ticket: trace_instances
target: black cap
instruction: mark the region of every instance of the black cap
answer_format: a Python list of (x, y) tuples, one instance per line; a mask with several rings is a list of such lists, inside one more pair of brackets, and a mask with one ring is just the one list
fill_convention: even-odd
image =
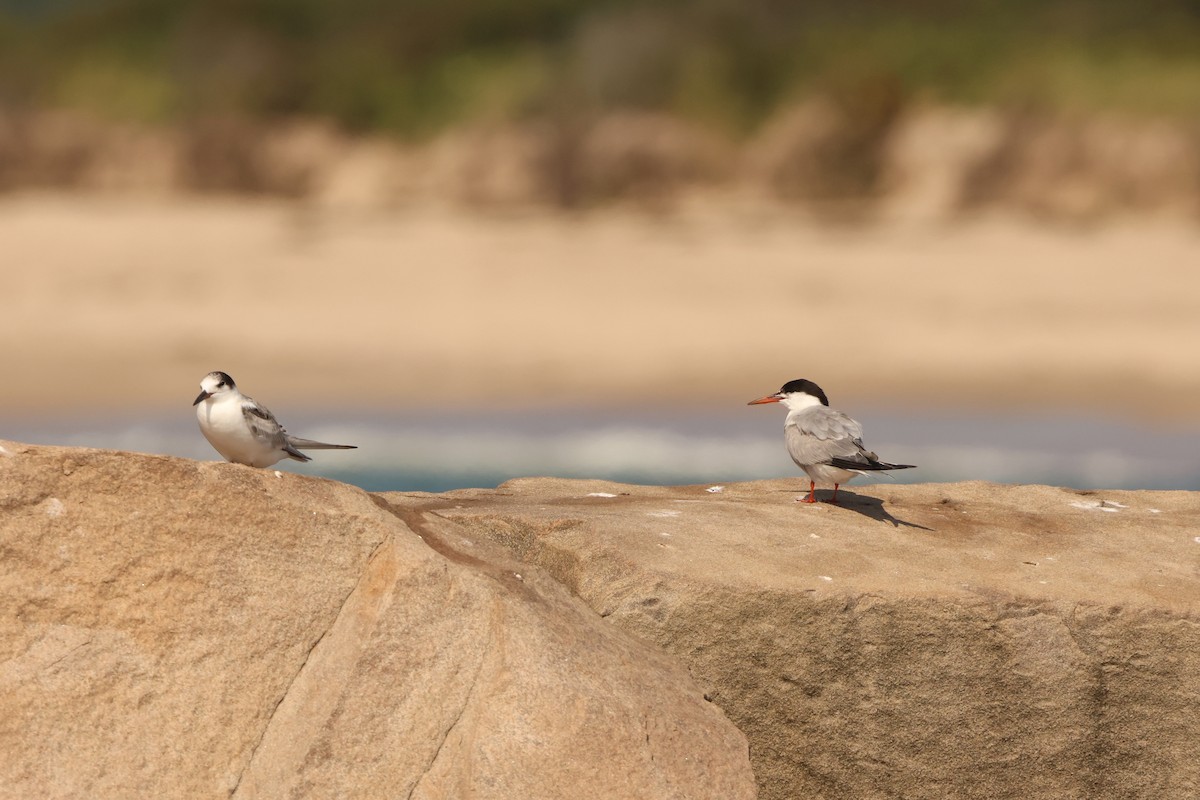
[(825, 406), (829, 405), (828, 399), (823, 391), (818, 385), (811, 381), (806, 379), (798, 379), (787, 382), (780, 390), (780, 394), (805, 393), (817, 398)]

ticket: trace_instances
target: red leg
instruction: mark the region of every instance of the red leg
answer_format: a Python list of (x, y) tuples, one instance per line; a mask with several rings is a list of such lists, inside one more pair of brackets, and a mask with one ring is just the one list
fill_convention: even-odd
[(839, 504), (837, 498), (837, 492), (840, 484), (835, 483), (832, 498), (825, 502), (832, 504)]
[(810, 480), (810, 493), (808, 497), (801, 502), (809, 503), (815, 503), (815, 482)]

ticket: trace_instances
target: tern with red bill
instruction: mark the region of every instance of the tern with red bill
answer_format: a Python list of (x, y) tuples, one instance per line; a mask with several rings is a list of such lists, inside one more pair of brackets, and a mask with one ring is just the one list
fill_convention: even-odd
[(804, 379), (789, 381), (776, 393), (751, 401), (748, 405), (781, 403), (789, 409), (785, 422), (785, 439), (788, 452), (793, 460), (810, 478), (810, 492), (803, 502), (814, 503), (816, 484), (833, 484), (833, 496), (828, 502), (836, 504), (838, 487), (860, 475), (915, 467), (915, 465), (893, 464), (880, 461), (875, 453), (867, 450), (862, 443), (862, 425), (844, 413), (831, 409), (825, 394), (814, 382)]

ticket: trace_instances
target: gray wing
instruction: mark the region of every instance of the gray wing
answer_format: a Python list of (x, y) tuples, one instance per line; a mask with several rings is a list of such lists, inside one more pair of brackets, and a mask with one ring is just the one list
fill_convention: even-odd
[(832, 464), (845, 469), (870, 469), (878, 463), (876, 454), (866, 450), (862, 442), (862, 425), (845, 414), (822, 406), (808, 410), (788, 420), (785, 430), (785, 435), (788, 452), (798, 465)]
[(257, 440), (273, 448), (287, 452), (291, 458), (302, 461), (310, 461), (310, 458), (297, 450), (290, 444), (287, 432), (268, 409), (247, 396), (243, 401), (242, 410), (244, 419), (252, 434)]

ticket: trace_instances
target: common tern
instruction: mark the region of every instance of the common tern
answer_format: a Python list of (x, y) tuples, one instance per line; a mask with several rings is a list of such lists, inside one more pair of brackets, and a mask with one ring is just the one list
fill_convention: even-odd
[(789, 409), (785, 422), (785, 439), (788, 452), (793, 460), (810, 477), (810, 492), (803, 502), (814, 503), (816, 483), (833, 484), (834, 490), (830, 503), (837, 504), (837, 491), (840, 485), (867, 473), (912, 468), (916, 465), (893, 464), (880, 461), (875, 453), (867, 450), (862, 443), (862, 425), (844, 413), (831, 409), (825, 394), (814, 382), (804, 379), (788, 381), (778, 392), (752, 401), (747, 405), (781, 403)]
[(233, 379), (226, 372), (214, 371), (205, 376), (200, 383), (202, 390), (193, 403), (201, 432), (218, 453), (228, 461), (260, 468), (268, 467), (285, 458), (307, 462), (312, 459), (300, 451), (307, 449), (356, 449), (356, 446), (324, 443), (292, 436), (279, 423), (268, 409), (239, 391)]

